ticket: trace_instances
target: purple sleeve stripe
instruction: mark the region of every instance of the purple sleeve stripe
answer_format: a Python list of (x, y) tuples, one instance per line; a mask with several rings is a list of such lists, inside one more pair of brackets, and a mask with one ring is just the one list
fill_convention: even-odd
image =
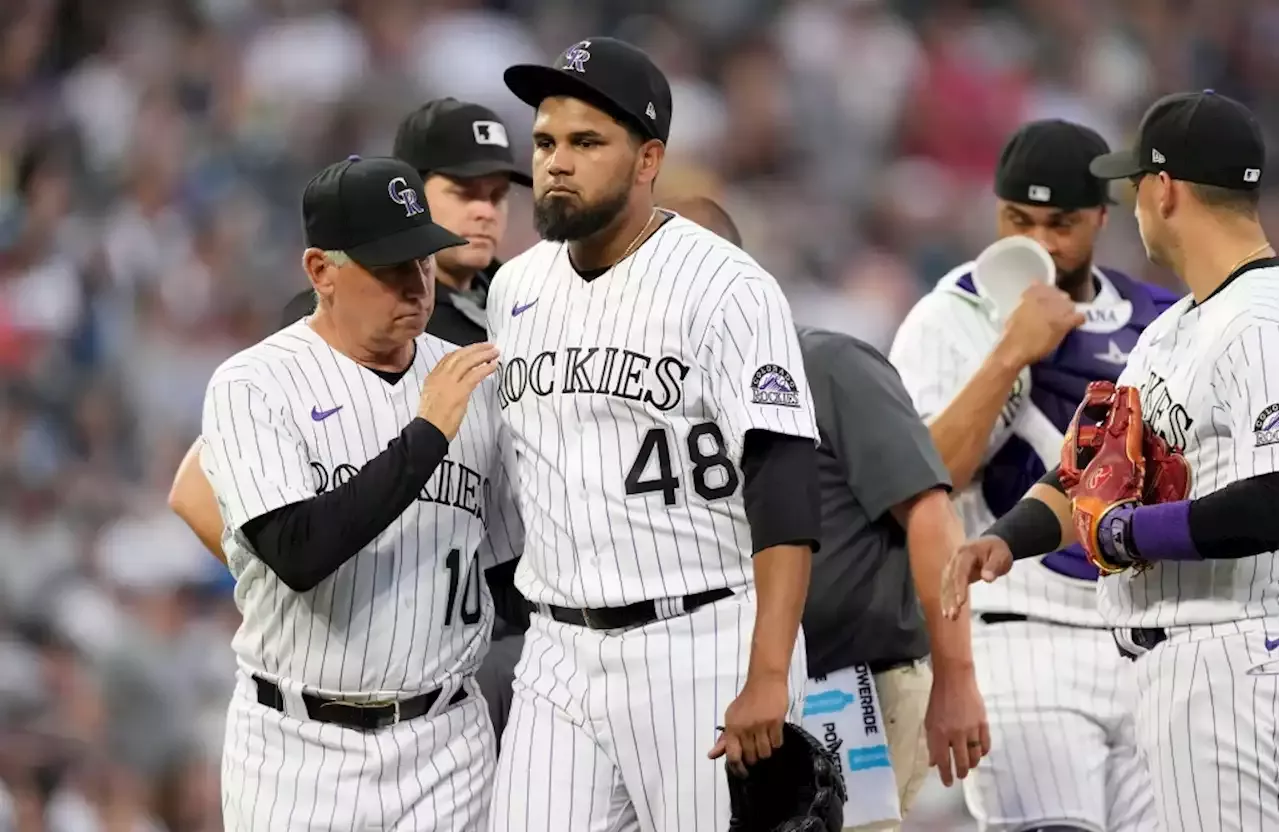
[(1140, 557), (1150, 561), (1194, 561), (1203, 559), (1196, 549), (1191, 534), (1189, 519), (1191, 500), (1173, 502), (1138, 507), (1135, 511), (1131, 523), (1131, 532), (1133, 545)]

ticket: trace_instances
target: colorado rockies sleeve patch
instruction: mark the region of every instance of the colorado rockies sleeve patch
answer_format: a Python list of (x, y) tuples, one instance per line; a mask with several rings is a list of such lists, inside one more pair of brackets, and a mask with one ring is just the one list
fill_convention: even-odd
[(799, 408), (800, 398), (797, 386), (793, 378), (785, 368), (775, 364), (765, 364), (756, 371), (751, 382), (752, 403)]
[(1280, 443), (1280, 404), (1271, 404), (1260, 413), (1254, 423), (1255, 447), (1261, 447)]

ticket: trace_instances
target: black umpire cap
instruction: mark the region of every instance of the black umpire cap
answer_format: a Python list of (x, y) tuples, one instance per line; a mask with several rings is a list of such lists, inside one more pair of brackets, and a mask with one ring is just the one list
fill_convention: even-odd
[(1023, 204), (1041, 205), (1067, 211), (1101, 206), (1110, 202), (1106, 184), (1090, 173), (1090, 161), (1110, 150), (1105, 140), (1092, 129), (1065, 120), (1051, 119), (1029, 122), (1018, 129), (1006, 143), (1001, 152), (995, 178), (995, 194), (1002, 199)]
[(307, 247), (345, 251), (354, 261), (367, 268), (393, 265), (424, 258), (444, 248), (465, 245), (466, 241), (432, 222), (423, 194), (423, 179), (411, 165), (398, 159), (380, 157), (363, 159), (356, 155), (322, 169), (303, 190), (302, 206)]
[(537, 108), (546, 97), (567, 96), (582, 100), (637, 130), (646, 139), (668, 140), (672, 111), (672, 98), (669, 83), (647, 54), (631, 44), (610, 37), (597, 37), (580, 41), (564, 50), (551, 66), (525, 64), (512, 66), (505, 71), (504, 80), (509, 89), (525, 103)]
[(1136, 147), (1101, 156), (1091, 163), (1092, 174), (1106, 180), (1134, 177), (1140, 174), (1166, 172), (1172, 179), (1241, 191), (1251, 191), (1260, 188), (1266, 156), (1262, 127), (1247, 107), (1231, 98), (1207, 91), (1173, 94), (1160, 99), (1148, 109), (1139, 126)]
[(459, 179), (473, 178), (496, 174), (506, 174), (512, 182), (528, 187), (532, 184), (531, 176), (515, 163), (505, 125), (494, 112), (482, 106), (448, 97), (431, 101), (410, 113), (400, 123), (394, 142), (393, 156), (411, 164), (424, 176), (438, 174)]

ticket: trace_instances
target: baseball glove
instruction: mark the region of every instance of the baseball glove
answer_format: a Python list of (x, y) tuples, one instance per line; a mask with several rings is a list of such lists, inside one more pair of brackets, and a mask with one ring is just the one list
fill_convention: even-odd
[(1189, 489), (1189, 467), (1184, 457), (1143, 423), (1138, 389), (1101, 381), (1090, 384), (1065, 436), (1058, 476), (1072, 502), (1073, 520), (1079, 541), (1091, 562), (1104, 574), (1113, 574), (1131, 567), (1146, 568), (1146, 562), (1128, 555), (1127, 523), (1109, 523), (1107, 518), (1132, 515), (1130, 510), (1136, 506), (1184, 499)]
[(842, 828), (846, 792), (839, 759), (803, 728), (790, 723), (783, 723), (783, 744), (774, 750), (771, 757), (759, 760), (748, 768), (744, 778), (727, 771), (731, 812), (729, 832), (839, 832)]

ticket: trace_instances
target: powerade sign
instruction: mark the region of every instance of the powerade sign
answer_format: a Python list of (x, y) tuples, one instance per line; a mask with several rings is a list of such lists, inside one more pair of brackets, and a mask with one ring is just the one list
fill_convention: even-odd
[[(865, 667), (859, 667), (857, 675), (857, 685), (854, 693), (835, 688), (817, 691), (805, 697), (803, 715), (813, 728), (821, 727), (817, 733), (827, 750), (834, 754), (850, 772), (891, 766), (887, 745), (882, 742), (845, 749), (846, 738), (865, 741), (870, 737), (881, 738), (881, 730), (877, 716), (871, 674)], [(820, 688), (826, 679), (815, 679)], [(855, 737), (859, 730), (863, 736)]]
[(804, 703), (804, 717), (827, 715), (841, 712), (849, 705), (857, 700), (854, 696), (839, 690), (831, 690), (807, 696)]

